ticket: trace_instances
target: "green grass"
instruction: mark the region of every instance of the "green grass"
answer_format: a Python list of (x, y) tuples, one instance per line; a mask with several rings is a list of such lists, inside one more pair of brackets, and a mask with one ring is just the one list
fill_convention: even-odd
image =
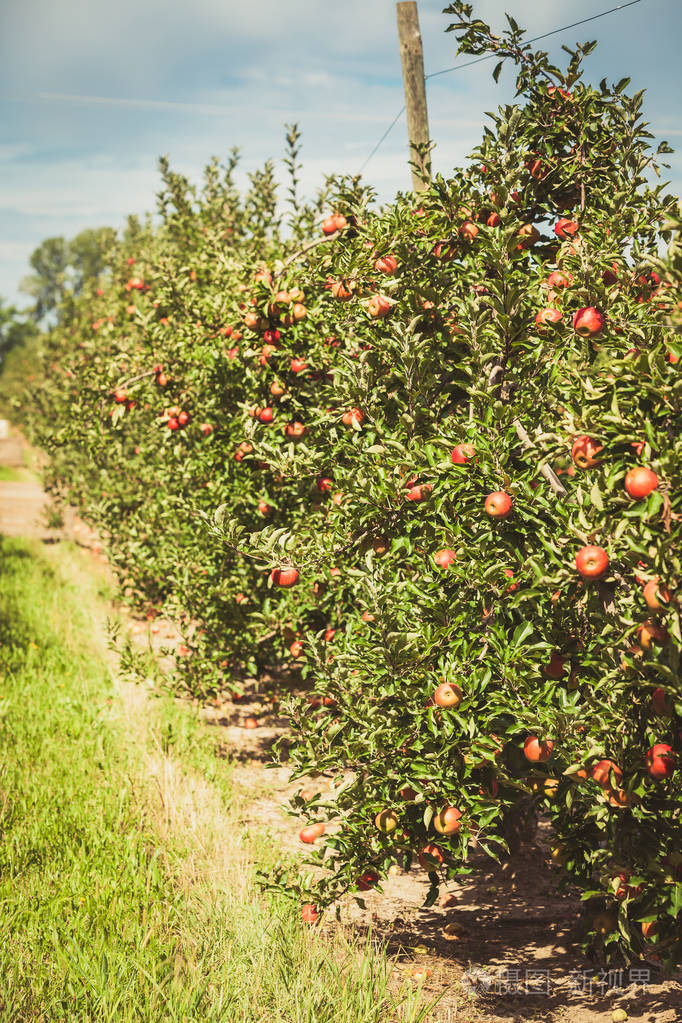
[(0, 482), (25, 482), (33, 479), (32, 475), (28, 469), (20, 467), (15, 467), (0, 465)]
[(0, 1023), (41, 1023), (45, 1021), (154, 1021), (252, 1023), (384, 1023), (397, 1018), (408, 1022), (427, 1018), (417, 995), (399, 996), (389, 985), (389, 965), (379, 950), (355, 948), (340, 936), (327, 939), (303, 929), (294, 906), (258, 895), (254, 874), (277, 856), (265, 840), (253, 842), (233, 815), (229, 764), (216, 758), (213, 738), (204, 735), (194, 715), (167, 698), (152, 701), (140, 689), (114, 681), (98, 625), (105, 611), (102, 582), (84, 572), (67, 546), (45, 550), (0, 538)]

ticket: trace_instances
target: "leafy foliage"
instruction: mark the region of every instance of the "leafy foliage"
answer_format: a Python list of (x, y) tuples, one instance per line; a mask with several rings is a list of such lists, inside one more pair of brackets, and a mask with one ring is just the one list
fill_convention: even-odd
[[(271, 164), (254, 176), (243, 200), (233, 186), (234, 157), (225, 169), (211, 163), (201, 192), (162, 163), (161, 227), (134, 225), (112, 254), (107, 287), (86, 286), (48, 342), (46, 385), (23, 413), (53, 458), (49, 485), (79, 505), (104, 531), (128, 598), (198, 625), (178, 673), (185, 687), (202, 696), (238, 686), (238, 677), (274, 669), (309, 686), (309, 697), (288, 700), (294, 736), (284, 750), (303, 786), (292, 810), (328, 827), (311, 861), (326, 868), (320, 880), (282, 873), (268, 882), (321, 907), (384, 876), (392, 862), (419, 859), (431, 882), (427, 903), (442, 883), (466, 873), (472, 846), (503, 857), (517, 841), (518, 821), (550, 816), (556, 865), (589, 899), (594, 941), (607, 956), (653, 954), (669, 965), (682, 960), (679, 759), (682, 752), (679, 618), (682, 424), (679, 365), (680, 223), (678, 202), (650, 179), (659, 169), (638, 96), (627, 96), (627, 82), (593, 88), (581, 75), (590, 44), (570, 50), (564, 72), (528, 46), (513, 19), (500, 37), (457, 2), (450, 7), (462, 50), (515, 62), (519, 103), (497, 110), (466, 168), (436, 178), (428, 191), (376, 208), (371, 191), (355, 178), (327, 182), (331, 216), (319, 225), (321, 201), (304, 209), (295, 189), (298, 134), (289, 128), (292, 211), (306, 230), (282, 237)], [(655, 486), (624, 489), (626, 474), (640, 465), (654, 473)], [(447, 682), (456, 696), (441, 706), (435, 691)], [(277, 586), (277, 569), (294, 569), (291, 585)], [(440, 812), (450, 806), (461, 814), (451, 828)], [(324, 794), (309, 787), (321, 775), (330, 781)]]

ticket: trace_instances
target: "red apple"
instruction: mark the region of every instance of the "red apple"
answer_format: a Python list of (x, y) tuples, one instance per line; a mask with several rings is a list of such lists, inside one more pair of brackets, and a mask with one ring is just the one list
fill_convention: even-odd
[(299, 573), (297, 569), (290, 567), (272, 569), (270, 576), (273, 584), (283, 588), (288, 588), (296, 584), (299, 578)]
[(456, 561), (456, 552), (451, 549), (440, 549), (434, 556), (434, 561), (439, 568), (446, 569)]
[(389, 276), (395, 274), (398, 264), (397, 260), (393, 254), (378, 258), (374, 263), (374, 270)]
[(544, 331), (548, 324), (558, 324), (562, 319), (562, 313), (557, 309), (553, 307), (545, 307), (536, 313), (535, 321), (536, 327), (540, 332)]
[(667, 629), (652, 621), (641, 623), (637, 630), (637, 635), (639, 643), (643, 650), (648, 651), (653, 645), (666, 646), (670, 638)]
[(647, 771), (650, 777), (656, 780), (664, 780), (670, 777), (674, 772), (676, 765), (676, 756), (670, 745), (662, 743), (653, 745), (646, 755), (646, 763)]
[(484, 505), (486, 513), (492, 518), (505, 519), (511, 514), (513, 503), (512, 498), (506, 493), (501, 491), (492, 493), (487, 497)]
[(203, 435), (208, 436), (213, 432), (214, 428), (211, 424), (207, 423), (200, 424), (200, 429)]
[(274, 414), (272, 407), (264, 407), (259, 410), (258, 414), (258, 418), (262, 423), (267, 424), (272, 422)]
[[(647, 582), (643, 589), (643, 597), (648, 607), (653, 611), (657, 611), (664, 610), (666, 606), (672, 599), (672, 593), (666, 586), (660, 585), (658, 577)], [(659, 597), (666, 603), (660, 603)]]
[(291, 361), (291, 371), (296, 374), (303, 371), (307, 368), (307, 363), (302, 358), (296, 358)]
[(590, 775), (592, 779), (604, 789), (615, 791), (612, 782), (612, 777), (616, 785), (620, 785), (623, 777), (622, 770), (611, 760), (605, 759), (596, 763), (591, 769)]
[(562, 288), (566, 288), (572, 283), (573, 279), (572, 275), (557, 270), (550, 273), (546, 282), (550, 289)]
[(444, 863), (445, 858), (441, 849), (433, 843), (427, 843), (420, 851), (418, 857), (418, 862), (423, 869), (430, 871), (434, 871), (440, 865)]
[(529, 762), (547, 762), (551, 757), (553, 749), (553, 740), (547, 740), (541, 741), (535, 736), (531, 735), (526, 738), (524, 742), (524, 755)]
[(662, 687), (658, 687), (653, 690), (651, 700), (654, 711), (661, 716), (670, 716), (673, 710), (673, 708), (669, 700), (665, 691)]
[(565, 666), (565, 659), (559, 652), (553, 652), (548, 662), (542, 666), (542, 673), (548, 678), (554, 680), (559, 680), (564, 677), (566, 669)]
[(370, 300), (367, 307), (370, 316), (375, 319), (386, 317), (390, 311), (391, 307), (390, 301), (382, 295), (374, 295)]
[(359, 891), (368, 891), (375, 887), (379, 880), (379, 874), (372, 870), (367, 870), (357, 879), (357, 887)]
[(347, 426), (360, 426), (364, 420), (364, 414), (359, 408), (352, 408), (343, 413), (341, 419), (342, 423)]
[(435, 705), (442, 708), (448, 709), (452, 708), (456, 709), (460, 705), (462, 698), (462, 691), (459, 686), (453, 683), (441, 683), (435, 690), (432, 698)]
[(405, 497), (406, 500), (414, 503), (418, 503), (427, 498), (433, 489), (431, 484), (416, 484), (408, 487)]
[(578, 231), (578, 225), (576, 222), (566, 218), (560, 218), (554, 227), (554, 231), (558, 238), (563, 240), (569, 237), (573, 237)]
[(458, 233), (461, 237), (467, 241), (473, 241), (477, 236), (479, 232), (478, 226), (471, 220), (465, 220), (460, 227)]
[(587, 545), (579, 550), (576, 555), (575, 562), (577, 570), (583, 579), (592, 580), (600, 579), (606, 572), (609, 566), (609, 559), (607, 553), (603, 548), (592, 545)]
[(314, 904), (310, 903), (304, 903), (301, 909), (301, 918), (303, 922), (312, 925), (319, 919), (319, 912)]
[(444, 806), (433, 819), (433, 825), (435, 830), (444, 835), (449, 835), (457, 833), (460, 830), (462, 814), (460, 810), (453, 806)]
[(299, 831), (299, 838), (301, 842), (308, 844), (312, 844), (325, 833), (325, 824), (320, 822), (306, 826)]
[(579, 468), (584, 469), (591, 468), (599, 464), (600, 460), (596, 457), (602, 450), (602, 445), (589, 437), (584, 435), (576, 438), (573, 443), (571, 452), (571, 456), (574, 462)]
[(645, 497), (658, 487), (658, 477), (653, 471), (643, 466), (639, 466), (629, 470), (626, 474), (625, 479), (625, 489), (629, 496), (635, 499), (640, 499)]
[(585, 307), (578, 310), (573, 317), (573, 328), (581, 337), (597, 337), (603, 330), (605, 321), (602, 313), (594, 307)]
[(467, 463), (473, 458), (475, 451), (474, 446), (469, 443), (455, 445), (451, 452), (451, 462), (458, 465)]

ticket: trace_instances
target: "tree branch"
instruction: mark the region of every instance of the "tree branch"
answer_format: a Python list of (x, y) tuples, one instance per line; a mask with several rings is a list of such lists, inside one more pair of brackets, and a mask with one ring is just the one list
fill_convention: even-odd
[[(540, 467), (540, 471), (552, 490), (557, 496), (562, 498), (567, 496), (567, 492), (559, 480), (553, 469), (549, 465), (543, 464)], [(525, 450), (531, 450), (534, 446), (527, 432), (519, 420), (517, 418), (514, 422), (516, 432)]]

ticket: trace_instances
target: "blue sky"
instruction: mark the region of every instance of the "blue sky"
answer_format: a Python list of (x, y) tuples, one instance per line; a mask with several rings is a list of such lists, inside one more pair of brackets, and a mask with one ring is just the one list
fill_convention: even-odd
[[(0, 167), (0, 296), (24, 304), (17, 285), (28, 270), (29, 253), (47, 236), (72, 236), (86, 226), (122, 226), (127, 213), (152, 210), (158, 186), (157, 157), (167, 152), (175, 169), (196, 178), (211, 155), (224, 156), (234, 144), (242, 150), (241, 180), (269, 157), (281, 160), (285, 122), (297, 121), (302, 131), (303, 188), (311, 194), (327, 172), (356, 172), (403, 102), (394, 0), (191, 0), (24, 0), (2, 4), (0, 15)], [(682, 18), (681, 0), (643, 0), (637, 5), (548, 40), (543, 46), (559, 57), (561, 43), (599, 39), (599, 45), (587, 64), (590, 79), (632, 77), (631, 90), (646, 88), (645, 113), (656, 135), (682, 147), (682, 65), (679, 59)], [(489, 63), (428, 82), (430, 129), (436, 143), (434, 166), (445, 173), (461, 161), (478, 140), (485, 112), (512, 98), (511, 72), (494, 85)], [(507, 9), (533, 36), (605, 10), (618, 0), (473, 0), (478, 15), (501, 27)], [(365, 170), (365, 177), (386, 200), (398, 189), (410, 187), (404, 117)], [(446, 0), (418, 0), (427, 74), (467, 59), (455, 57), (455, 36), (444, 32), (450, 19), (441, 13)], [(682, 159), (676, 152), (668, 175), (673, 191), (682, 194)]]

